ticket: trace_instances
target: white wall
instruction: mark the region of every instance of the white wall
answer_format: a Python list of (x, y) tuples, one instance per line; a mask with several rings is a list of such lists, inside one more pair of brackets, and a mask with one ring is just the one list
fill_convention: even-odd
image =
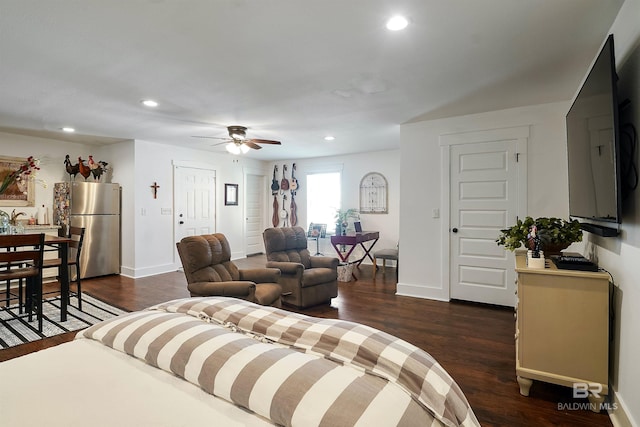
[(126, 275), (135, 270), (136, 261), (135, 256), (135, 223), (129, 219), (133, 218), (134, 207), (136, 196), (134, 188), (135, 177), (134, 173), (135, 167), (135, 141), (128, 141), (116, 144), (103, 148), (107, 153), (104, 157), (105, 161), (108, 161), (113, 169), (112, 175), (112, 182), (117, 183), (121, 186), (121, 272)]
[[(612, 374), (610, 380), (614, 393), (614, 401), (620, 405), (624, 411), (614, 411), (611, 418), (619, 425), (640, 425), (640, 339), (640, 254), (640, 189), (636, 189), (629, 199), (623, 205), (622, 234), (617, 238), (601, 238), (589, 235), (587, 247), (588, 253), (596, 257), (599, 265), (611, 272), (615, 280), (616, 287), (614, 308), (615, 312), (615, 330), (612, 353)], [(614, 34), (615, 52), (617, 62), (616, 67), (620, 79), (618, 85), (619, 101), (628, 98), (631, 102), (631, 107), (623, 112), (620, 123), (631, 122), (635, 125), (636, 130), (640, 130), (640, 28), (638, 24), (640, 15), (640, 0), (626, 0), (610, 32)], [(636, 150), (635, 164), (638, 165), (638, 155)]]
[[(44, 204), (49, 210), (51, 220), (53, 197), (53, 183), (70, 180), (64, 164), (65, 155), (69, 154), (73, 164), (80, 155), (85, 161), (91, 153), (96, 160), (102, 160), (102, 150), (93, 146), (34, 137), (0, 132), (0, 156), (26, 158), (30, 156), (40, 159), (40, 170), (37, 175), (38, 179), (43, 179), (46, 183), (46, 187), (35, 185), (35, 207), (8, 207), (0, 205), (0, 209), (10, 214), (14, 208), (18, 212), (26, 212), (26, 216), (18, 219), (25, 219), (36, 214), (37, 209)], [(79, 181), (83, 179), (79, 174), (78, 176)]]
[[(449, 256), (440, 252), (442, 243), (440, 237), (445, 220), (430, 218), (431, 209), (440, 208), (443, 189), (441, 185), (441, 151), (438, 145), (438, 135), (463, 131), (525, 125), (532, 125), (528, 150), (528, 213), (532, 216), (568, 216), (568, 196), (566, 146), (564, 118), (570, 105), (568, 101), (563, 103), (534, 106), (404, 125), (401, 129), (401, 153), (400, 166), (402, 183), (401, 196), (400, 237), (403, 243), (401, 253), (403, 260), (398, 290), (408, 289), (418, 296), (448, 300), (448, 284), (443, 283), (442, 258)], [(611, 272), (615, 281), (614, 320), (615, 331), (611, 351), (611, 397), (620, 409), (610, 413), (615, 425), (640, 425), (640, 290), (640, 188), (624, 204), (621, 234), (618, 238), (602, 238), (585, 233), (585, 242), (574, 247), (595, 258), (600, 266)], [(626, 0), (610, 32), (614, 34), (617, 61), (619, 100), (630, 99), (633, 105), (623, 113), (622, 121), (630, 121), (640, 131), (640, 28), (637, 24), (640, 13), (640, 0)], [(423, 230), (420, 234), (405, 225), (421, 222)], [(403, 183), (423, 183), (416, 193), (416, 186)], [(635, 163), (639, 163), (637, 149)]]
[[(230, 243), (232, 251), (232, 258), (245, 256), (244, 224), (244, 169), (266, 171), (264, 162), (240, 156), (235, 156), (160, 144), (146, 141), (135, 141), (134, 181), (133, 185), (135, 196), (131, 210), (135, 231), (135, 257), (134, 267), (125, 271), (123, 262), (123, 273), (135, 277), (147, 276), (175, 270), (181, 263), (175, 256), (174, 227), (177, 221), (174, 217), (175, 207), (173, 203), (173, 166), (176, 162), (184, 166), (205, 167), (216, 171), (216, 223), (214, 227), (216, 232), (224, 233)], [(225, 183), (239, 184), (239, 206), (224, 206), (224, 187)], [(151, 187), (155, 181), (159, 186), (156, 199), (154, 199)], [(172, 215), (161, 215), (162, 208), (171, 210)]]
[(449, 284), (444, 282), (447, 272), (442, 271), (448, 263), (448, 254), (443, 252), (443, 243), (441, 237), (449, 223), (447, 218), (432, 218), (433, 208), (445, 213), (449, 207), (442, 206), (443, 192), (448, 192), (449, 188), (443, 188), (442, 167), (443, 150), (448, 148), (439, 146), (440, 135), (460, 132), (522, 126), (530, 126), (527, 157), (528, 179), (528, 213), (532, 216), (545, 216), (568, 217), (567, 163), (564, 118), (569, 102), (562, 102), (421, 122), (403, 125), (401, 129), (401, 154), (400, 165), (402, 185), (401, 192), (400, 238), (402, 242), (401, 253), (403, 267), (400, 271), (398, 294), (445, 300), (449, 300)]
[[(295, 198), (298, 216), (298, 225), (307, 228), (307, 208), (306, 175), (326, 171), (341, 171), (342, 181), (342, 209), (354, 208), (359, 209), (359, 188), (361, 179), (368, 173), (377, 172), (386, 177), (388, 184), (388, 214), (360, 214), (363, 229), (380, 231), (380, 238), (373, 249), (392, 248), (397, 245), (399, 236), (400, 202), (400, 150), (387, 150), (353, 155), (280, 161), (270, 163), (267, 168), (269, 172), (269, 183), (271, 183), (272, 173), (274, 164), (278, 165), (279, 171), (276, 177), (279, 182), (282, 177), (282, 165), (286, 163), (288, 167), (287, 178), (291, 177), (291, 163), (296, 163), (296, 170), (295, 175), (299, 182), (300, 187)], [(326, 255), (335, 256), (335, 251), (325, 238), (321, 251)], [(265, 223), (271, 226), (271, 217), (273, 212), (270, 202), (267, 208), (268, 217)], [(315, 243), (310, 242), (310, 249), (315, 249)], [(363, 255), (362, 250), (358, 252), (354, 251), (354, 255)], [(281, 196), (277, 199), (281, 204)], [(367, 257), (366, 263), (370, 263)]]

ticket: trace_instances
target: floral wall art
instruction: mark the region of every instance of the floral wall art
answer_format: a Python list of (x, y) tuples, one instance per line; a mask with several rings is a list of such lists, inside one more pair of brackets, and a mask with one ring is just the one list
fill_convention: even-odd
[(5, 206), (35, 206), (35, 183), (39, 182), (45, 185), (43, 181), (39, 181), (36, 175), (40, 169), (39, 164), (39, 160), (32, 157), (25, 158), (7, 157), (0, 157), (0, 205)]

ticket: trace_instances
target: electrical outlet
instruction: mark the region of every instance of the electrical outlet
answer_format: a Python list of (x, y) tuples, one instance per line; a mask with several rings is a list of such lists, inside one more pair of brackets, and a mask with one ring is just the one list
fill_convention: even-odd
[(433, 210), (432, 208), (432, 218), (438, 218), (440, 217), (440, 213), (438, 208), (434, 208)]

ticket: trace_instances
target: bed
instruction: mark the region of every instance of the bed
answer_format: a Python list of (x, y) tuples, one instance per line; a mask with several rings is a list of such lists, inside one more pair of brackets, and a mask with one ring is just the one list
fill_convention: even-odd
[(124, 426), (167, 426), (190, 425), (211, 420), (213, 425), (236, 426), (288, 425), (295, 426), (479, 426), (478, 421), (458, 385), (429, 354), (394, 336), (358, 323), (310, 317), (233, 298), (207, 297), (175, 300), (99, 323), (79, 333), (74, 341), (15, 359), (0, 363), (0, 414), (5, 425)]

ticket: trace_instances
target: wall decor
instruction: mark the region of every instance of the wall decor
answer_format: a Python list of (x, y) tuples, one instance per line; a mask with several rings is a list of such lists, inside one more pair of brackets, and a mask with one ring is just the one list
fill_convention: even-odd
[(39, 169), (39, 161), (32, 157), (26, 158), (6, 157), (2, 156), (0, 159), (0, 206), (35, 206), (35, 182), (37, 181), (36, 174)]
[(149, 186), (152, 188), (153, 194), (153, 198), (156, 199), (157, 199), (157, 191), (160, 187), (160, 186), (156, 184), (158, 183), (154, 181), (153, 185)]
[(225, 184), (225, 205), (230, 206), (234, 206), (238, 205), (238, 184)]
[(388, 214), (388, 184), (386, 178), (381, 174), (376, 172), (372, 172), (365, 175), (360, 182), (360, 207), (359, 212), (369, 214)]

